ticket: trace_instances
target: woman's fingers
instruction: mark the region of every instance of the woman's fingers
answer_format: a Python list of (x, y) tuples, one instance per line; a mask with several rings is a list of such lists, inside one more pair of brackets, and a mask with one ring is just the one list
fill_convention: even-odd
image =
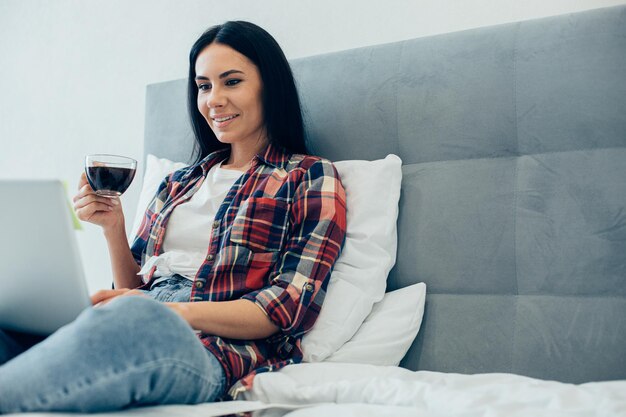
[[(79, 189), (79, 193), (73, 199), (73, 207), (78, 219), (92, 223), (103, 227), (107, 227), (114, 223), (119, 223), (123, 217), (123, 213), (119, 197), (109, 197), (97, 195), (88, 184), (84, 183)], [(81, 180), (85, 175), (81, 174)]]
[(120, 205), (119, 199), (100, 196), (93, 194), (89, 194), (75, 200), (74, 203), (74, 208), (79, 209), (93, 203), (99, 203), (107, 205), (113, 207)]
[(80, 176), (78, 186), (78, 190), (80, 191), (86, 186), (88, 187), (89, 191), (93, 192), (93, 190), (90, 185), (87, 179), (85, 172), (83, 171)]
[(86, 184), (79, 188), (79, 192), (74, 196), (73, 200), (74, 202), (86, 196), (93, 195), (97, 195), (90, 186), (89, 184)]
[(84, 171), (82, 171), (79, 179), (79, 183), (78, 187), (79, 189), (82, 188), (83, 185), (88, 184), (88, 182), (86, 174)]
[(93, 305), (95, 305), (130, 291), (130, 289), (123, 288), (125, 289), (110, 289), (100, 290), (95, 293), (91, 297), (91, 301)]
[(146, 296), (146, 294), (142, 291), (133, 289), (128, 291), (121, 295), (126, 296)]
[(89, 206), (75, 210), (76, 215), (80, 220), (85, 221), (90, 221), (94, 214), (98, 213), (101, 214), (104, 212), (110, 212), (114, 209), (112, 207), (104, 204), (99, 203), (95, 203)]
[(84, 171), (80, 176), (78, 193), (73, 198), (73, 208), (78, 219), (98, 225), (106, 229), (118, 225), (123, 224), (123, 218), (124, 216), (119, 197), (113, 197), (101, 196), (95, 193), (87, 181)]
[(79, 220), (87, 221), (97, 212), (108, 212), (113, 211), (115, 207), (120, 205), (119, 198), (112, 198), (99, 196), (94, 193), (89, 191), (91, 188), (87, 185), (82, 187), (78, 195), (74, 199), (74, 209)]
[(109, 302), (113, 299), (119, 296), (146, 296), (145, 293), (139, 290), (125, 288), (121, 289), (100, 290), (91, 296), (92, 305), (104, 305)]
[(74, 205), (74, 209), (76, 214), (79, 219), (85, 221), (89, 221), (94, 214), (100, 212), (100, 213), (104, 212), (108, 213), (114, 211), (114, 206), (109, 202), (105, 202), (97, 201), (93, 199), (85, 198), (87, 199), (80, 200)]

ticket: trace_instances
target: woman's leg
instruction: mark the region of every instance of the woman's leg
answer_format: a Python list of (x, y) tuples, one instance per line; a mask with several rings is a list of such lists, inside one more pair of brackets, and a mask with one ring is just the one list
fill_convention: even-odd
[(0, 413), (20, 411), (62, 411), (93, 412), (119, 409), (131, 406), (162, 404), (189, 404), (213, 401), (225, 391), (224, 372), (216, 358), (206, 350), (187, 323), (168, 307), (147, 297), (128, 296), (118, 298), (101, 307), (87, 309), (72, 323), (62, 328), (42, 342), (0, 367)]

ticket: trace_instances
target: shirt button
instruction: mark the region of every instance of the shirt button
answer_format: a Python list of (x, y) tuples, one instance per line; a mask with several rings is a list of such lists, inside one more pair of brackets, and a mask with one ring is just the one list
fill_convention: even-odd
[(212, 225), (213, 229), (217, 229), (219, 227), (220, 223), (220, 222), (216, 220), (217, 221), (214, 221)]
[(196, 281), (195, 284), (196, 288), (200, 289), (201, 288), (202, 288), (204, 284), (203, 283), (202, 281)]
[(212, 261), (214, 259), (214, 255), (210, 254), (209, 254), (206, 259), (208, 260), (206, 261)]
[(313, 291), (314, 289), (314, 288), (313, 284), (309, 284), (311, 283), (305, 285), (305, 289), (308, 291)]

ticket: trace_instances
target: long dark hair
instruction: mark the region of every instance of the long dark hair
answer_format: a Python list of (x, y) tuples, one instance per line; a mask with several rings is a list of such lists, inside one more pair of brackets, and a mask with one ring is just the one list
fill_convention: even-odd
[(282, 50), (274, 38), (262, 28), (249, 22), (241, 21), (229, 21), (223, 24), (209, 27), (192, 46), (189, 57), (188, 98), (188, 110), (196, 142), (194, 153), (195, 163), (199, 162), (210, 153), (228, 146), (218, 140), (197, 107), (198, 90), (195, 79), (195, 65), (198, 56), (203, 49), (214, 42), (229, 46), (252, 61), (258, 68), (262, 84), (262, 111), (268, 139), (272, 144), (280, 146), (292, 153), (308, 153), (305, 141), (302, 112), (296, 86), (290, 66)]

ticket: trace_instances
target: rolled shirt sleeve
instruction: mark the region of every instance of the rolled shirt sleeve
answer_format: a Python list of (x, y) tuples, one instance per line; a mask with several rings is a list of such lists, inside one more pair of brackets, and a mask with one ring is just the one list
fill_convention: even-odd
[(315, 162), (308, 168), (296, 190), (289, 214), (291, 225), (286, 243), (271, 278), (269, 286), (249, 293), (241, 297), (254, 302), (263, 309), (271, 321), (285, 334), (301, 335), (310, 330), (319, 314), (333, 266), (340, 254), (345, 237), (346, 219), (345, 192), (335, 167), (331, 162), (323, 159)]

